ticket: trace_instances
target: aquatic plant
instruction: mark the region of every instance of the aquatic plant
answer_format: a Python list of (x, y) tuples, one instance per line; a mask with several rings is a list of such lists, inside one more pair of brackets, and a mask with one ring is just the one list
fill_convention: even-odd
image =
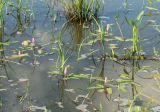
[(61, 2), (64, 8), (65, 14), (68, 20), (70, 21), (81, 22), (79, 23), (87, 22), (91, 21), (93, 19), (92, 16), (97, 17), (98, 14), (103, 5), (103, 0), (70, 0), (72, 1), (61, 0)]
[(131, 19), (129, 20), (126, 18), (127, 23), (132, 27), (132, 56), (136, 55), (134, 54), (138, 55), (140, 50), (139, 41), (139, 27), (142, 21), (144, 13), (143, 9), (136, 18), (136, 22), (135, 22), (132, 20)]

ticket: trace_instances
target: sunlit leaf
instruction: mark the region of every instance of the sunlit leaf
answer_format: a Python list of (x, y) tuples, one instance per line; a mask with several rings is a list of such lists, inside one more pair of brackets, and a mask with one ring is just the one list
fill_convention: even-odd
[(112, 92), (112, 88), (108, 88), (106, 89), (108, 94), (111, 95), (112, 95), (113, 91)]
[(114, 38), (119, 41), (124, 41), (124, 38), (115, 36)]
[(137, 17), (138, 18), (136, 18), (138, 22), (142, 17), (144, 15), (144, 11), (141, 11)]
[(25, 57), (30, 55), (27, 53), (23, 54), (13, 55), (8, 58), (9, 59), (15, 59)]
[(98, 93), (99, 91), (100, 93), (105, 91), (103, 90), (105, 89), (98, 89)]
[(147, 9), (151, 10), (158, 11), (158, 9), (153, 7), (146, 6)]
[(119, 84), (118, 87), (119, 90), (123, 92), (127, 92), (126, 86), (123, 84)]

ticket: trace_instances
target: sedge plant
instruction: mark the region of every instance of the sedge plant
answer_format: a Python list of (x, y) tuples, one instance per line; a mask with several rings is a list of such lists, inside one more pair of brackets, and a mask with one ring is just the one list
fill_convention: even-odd
[(70, 20), (69, 21), (81, 22), (79, 23), (87, 22), (91, 21), (93, 19), (92, 16), (96, 17), (98, 14), (103, 5), (103, 0), (71, 0), (69, 1), (65, 0), (61, 0), (62, 5), (64, 8), (65, 13), (66, 17)]

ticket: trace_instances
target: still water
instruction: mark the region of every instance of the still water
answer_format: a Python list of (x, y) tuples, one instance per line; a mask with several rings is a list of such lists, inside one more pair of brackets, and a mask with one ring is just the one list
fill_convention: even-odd
[[(96, 43), (93, 45), (88, 43), (90, 37), (90, 33), (97, 29), (94, 22), (84, 28), (82, 25), (76, 24), (68, 24), (64, 14), (63, 9), (59, 2), (52, 0), (24, 0), (23, 3), (24, 8), (19, 17), (16, 7), (12, 9), (9, 7), (4, 13), (4, 25), (3, 40), (1, 43), (5, 42), (7, 44), (2, 44), (1, 48), (5, 52), (1, 53), (0, 76), (1, 83), (0, 96), (1, 105), (0, 106), (1, 112), (30, 112), (34, 111), (39, 112), (128, 112), (132, 112), (132, 109), (138, 107), (142, 108), (145, 112), (158, 112), (158, 106), (160, 103), (160, 82), (159, 78), (160, 70), (159, 66), (160, 62), (157, 60), (122, 60), (120, 64), (109, 59), (103, 59), (103, 52), (97, 49), (98, 45)], [(155, 26), (159, 24), (159, 9), (160, 2), (153, 1), (152, 7), (157, 8), (157, 10), (153, 10), (153, 15), (147, 15), (150, 11), (146, 7), (150, 5), (147, 0), (105, 0), (103, 8), (99, 15), (99, 22), (106, 27), (108, 23), (112, 26), (110, 31), (112, 36), (119, 37), (123, 36), (127, 39), (132, 38), (132, 29), (126, 22), (125, 17), (131, 19), (135, 20), (137, 15), (143, 10), (145, 10), (145, 16), (140, 26), (140, 41), (142, 52), (151, 58), (153, 54), (153, 49), (159, 50), (159, 32)], [(65, 66), (69, 65), (68, 70), (68, 74), (78, 74), (79, 76), (72, 77), (68, 80), (62, 80), (61, 76), (55, 75), (55, 71), (57, 71), (58, 61), (59, 57), (57, 51), (58, 48), (57, 43), (59, 34), (61, 37), (63, 45), (62, 48), (67, 60)], [(112, 89), (112, 95), (109, 95), (104, 92), (100, 92), (99, 88), (93, 89), (95, 87), (99, 84), (101, 84), (99, 80), (95, 81), (90, 78), (100, 76), (107, 77), (108, 82)], [(132, 42), (125, 42), (121, 45), (121, 43), (112, 41), (112, 44), (119, 43), (117, 44), (122, 47), (117, 51), (120, 56), (124, 54), (124, 48), (131, 46)], [(117, 84), (117, 81), (123, 79), (124, 74), (127, 82), (132, 76), (126, 76), (134, 73), (134, 84)], [(33, 48), (28, 46), (27, 50), (22, 47), (26, 41), (31, 42), (34, 36), (36, 47)], [(29, 55), (22, 57), (16, 57), (18, 53), (28, 53)], [(119, 15), (118, 22), (114, 20), (117, 15)], [(122, 31), (120, 31), (116, 22), (120, 25)], [(79, 45), (84, 44), (80, 52)], [(111, 52), (108, 48), (105, 52)], [(137, 85), (135, 89), (133, 85)], [(106, 44), (110, 44), (107, 41)], [(80, 53), (79, 56), (76, 55)]]

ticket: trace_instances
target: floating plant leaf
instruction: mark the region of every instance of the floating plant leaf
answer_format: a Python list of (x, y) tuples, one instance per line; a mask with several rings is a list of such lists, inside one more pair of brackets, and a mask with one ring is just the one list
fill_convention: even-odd
[(114, 38), (119, 41), (124, 41), (124, 38), (115, 36)]
[(22, 42), (22, 46), (25, 47), (29, 46), (30, 42), (29, 40), (26, 40)]
[(102, 93), (103, 91), (104, 93), (104, 89), (98, 89), (98, 92)]
[(126, 79), (126, 78), (129, 79), (129, 74), (123, 73), (119, 75), (121, 76), (119, 77)]
[(127, 90), (125, 84), (119, 84), (118, 87), (119, 90), (123, 92), (127, 92)]
[(100, 89), (104, 88), (104, 86), (100, 84), (97, 84), (97, 85), (93, 87), (89, 87), (88, 89)]
[(112, 92), (112, 88), (108, 88), (106, 89), (108, 94), (111, 95), (112, 95), (113, 91)]
[(53, 72), (48, 72), (48, 74), (55, 75), (59, 75), (63, 74), (59, 71), (51, 71)]
[(155, 74), (157, 75), (153, 75), (153, 78), (158, 79), (160, 79), (160, 74)]
[(91, 77), (90, 76), (90, 74), (75, 74), (70, 77), (71, 78), (75, 79), (74, 78), (76, 79), (87, 78)]
[(26, 54), (22, 54), (14, 55), (11, 56), (7, 59), (15, 59), (24, 57), (29, 56), (28, 53), (24, 53)]

